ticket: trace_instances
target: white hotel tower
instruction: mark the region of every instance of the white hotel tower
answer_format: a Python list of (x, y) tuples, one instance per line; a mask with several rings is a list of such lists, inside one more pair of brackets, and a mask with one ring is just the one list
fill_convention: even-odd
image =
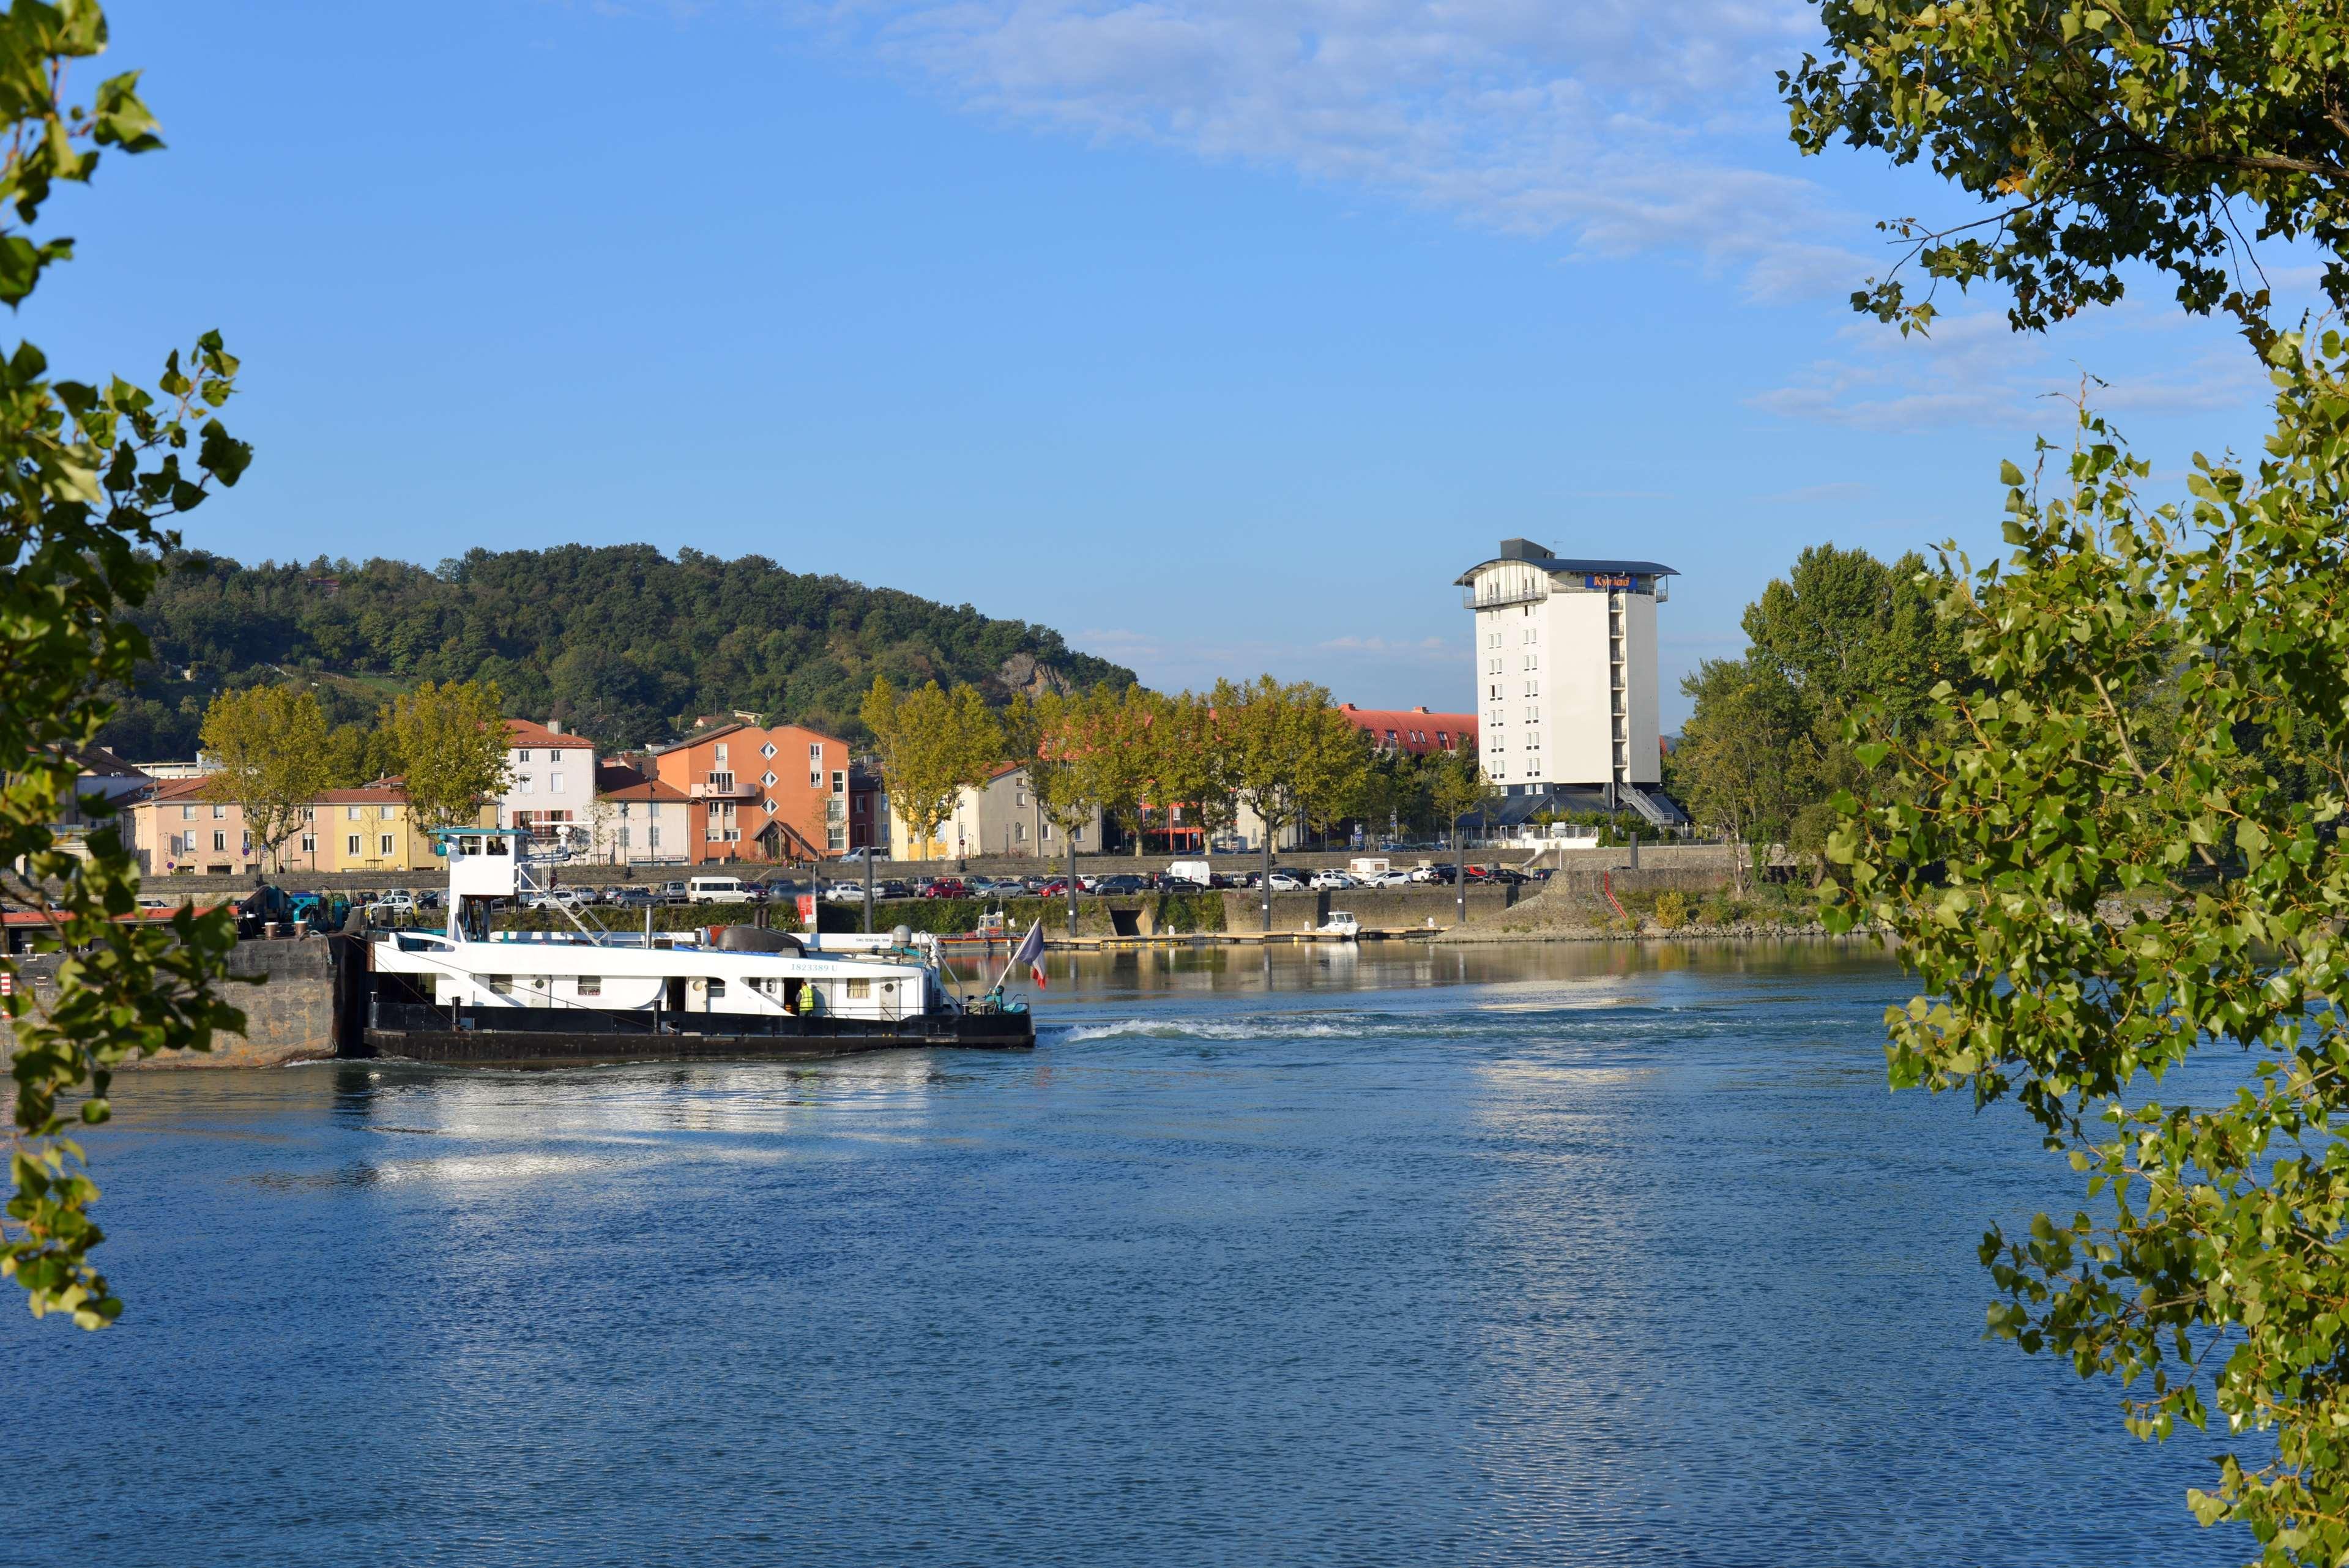
[[(1565, 809), (1633, 810), (1661, 827), (1686, 820), (1684, 812), (1661, 794), (1656, 614), (1675, 569), (1650, 561), (1558, 559), (1532, 541), (1503, 540), (1498, 555), (1457, 578), (1475, 617), (1480, 748), (1487, 777), (1506, 797), (1536, 797)], [(1500, 815), (1530, 814), (1537, 802), (1512, 799)]]

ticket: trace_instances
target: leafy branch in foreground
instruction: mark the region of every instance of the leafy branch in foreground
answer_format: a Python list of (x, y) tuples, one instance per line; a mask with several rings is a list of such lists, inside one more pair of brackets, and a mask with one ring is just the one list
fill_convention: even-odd
[(2269, 291), (2251, 248), (2260, 239), (2311, 240), (2328, 255), (2323, 285), (2336, 309), (2349, 305), (2349, 67), (2339, 6), (2247, 0), (1824, 0), (1825, 52), (1778, 76), (1798, 147), (1816, 154), (1838, 141), (1929, 167), (1990, 208), (1979, 217), (1941, 226), (1908, 220), (1882, 225), (1902, 242), (1897, 265), (1852, 296), (1855, 307), (1909, 330), (1932, 322), (1931, 296), (1911, 303), (1898, 273), (1912, 260), (1934, 281), (1996, 281), (2011, 293), (2010, 322), (2030, 331), (2122, 296), (2126, 265), (2144, 262), (2175, 277), (2178, 302), (2196, 315), (2224, 309), (2262, 352), (2271, 341)]
[[(2085, 409), (2079, 445), (2044, 492), (2009, 464), (2005, 564), (1948, 579), (1942, 610), (1960, 629), (1971, 694), (1943, 683), (1926, 721), (1855, 739), (1868, 770), (1829, 846), (1850, 882), (1826, 894), (1830, 926), (1880, 921), (1927, 993), (1888, 1015), (1892, 1083), (1971, 1090), (1979, 1105), (2012, 1097), (2085, 1177), (2089, 1210), (1985, 1235), (1980, 1251), (2003, 1297), (1989, 1310), (1991, 1333), (2068, 1357), (2079, 1375), (2121, 1377), (2130, 1429), (2151, 1439), (2217, 1418), (2251, 1450), (2224, 1457), (2213, 1489), (2189, 1493), (2199, 1517), (2248, 1525), (2270, 1564), (2340, 1563), (2349, 1543), (2349, 1145), (2340, 1119), (2349, 1105), (2349, 857), (2341, 838), (2349, 775), (2349, 345), (2330, 332), (2316, 346), (2287, 334), (2273, 343), (2276, 425), (2254, 472), (2198, 460), (2189, 505), (2148, 507), (2137, 493), (2147, 468)], [(2212, 1105), (2151, 1103), (2145, 1082), (2212, 1051), (2243, 1065)]]
[[(0, 361), (0, 904), (37, 913), (45, 947), (65, 954), (46, 1006), (36, 1005), (14, 962), (0, 956), (9, 986), (10, 1191), (0, 1225), (0, 1274), (17, 1280), (35, 1315), (61, 1311), (87, 1329), (110, 1323), (122, 1308), (88, 1257), (103, 1236), (88, 1212), (98, 1195), (59, 1102), (81, 1094), (75, 1116), (85, 1126), (108, 1119), (110, 1072), (125, 1060), (165, 1048), (207, 1048), (214, 1031), (243, 1028), (243, 1015), (222, 1001), (219, 988), (234, 934), (225, 914), (180, 910), (165, 926), (135, 923), (137, 869), (102, 803), (83, 802), (80, 814), (97, 820), (78, 854), (55, 831), (76, 794), (78, 748), (90, 744), (113, 710), (96, 695), (101, 682), (126, 680), (148, 647), (121, 614), (153, 588), (157, 552), (178, 542), (163, 523), (240, 477), (251, 457), (212, 415), (231, 396), (237, 366), (215, 334), (205, 334), (185, 358), (174, 350), (154, 393), (118, 378), (102, 387), (47, 380), (44, 356), (26, 344)], [(107, 32), (99, 6), (79, 0), (54, 6), (19, 0), (0, 19), (0, 193), (20, 226), (30, 227), (56, 181), (87, 181), (104, 146), (135, 153), (160, 145), (129, 75), (102, 82), (90, 109), (67, 108), (61, 97), (67, 62), (102, 52)], [(0, 301), (20, 302), (71, 245), (0, 226)]]

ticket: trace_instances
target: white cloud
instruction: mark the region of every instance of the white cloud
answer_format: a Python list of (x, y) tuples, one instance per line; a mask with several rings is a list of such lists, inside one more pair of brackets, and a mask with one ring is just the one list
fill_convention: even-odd
[(791, 0), (790, 9), (850, 49), (874, 52), (976, 110), (1092, 138), (1172, 146), (1202, 157), (1287, 168), (1312, 180), (1361, 185), (1499, 231), (1568, 236), (1578, 255), (1671, 253), (1739, 273), (1754, 294), (1774, 295), (1848, 286), (1867, 265), (1826, 235), (1861, 232), (1861, 219), (1837, 211), (1817, 184), (1795, 175), (1771, 73), (1797, 60), (1816, 26), (1799, 0)]
[(2013, 332), (2002, 311), (1986, 308), (1940, 317), (1929, 336), (1908, 336), (1872, 320), (1849, 322), (1836, 334), (1838, 352), (1806, 365), (1785, 384), (1747, 398), (1749, 406), (1781, 417), (1887, 431), (1928, 431), (1955, 424), (1999, 427), (2066, 428), (2085, 385), (2091, 404), (2106, 412), (2188, 412), (2254, 408), (2269, 397), (2267, 378), (2240, 340), (2213, 323), (2183, 321), (2165, 306), (2130, 302), (2068, 325), (2061, 338)]

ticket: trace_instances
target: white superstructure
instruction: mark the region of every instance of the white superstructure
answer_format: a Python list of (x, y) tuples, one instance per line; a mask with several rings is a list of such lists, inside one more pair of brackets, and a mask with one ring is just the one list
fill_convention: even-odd
[(370, 967), (377, 975), (401, 975), (417, 1003), (477, 1009), (558, 1009), (580, 1015), (732, 1015), (749, 1021), (786, 1017), (901, 1021), (955, 1006), (939, 984), (933, 946), (926, 955), (911, 935), (792, 936), (761, 932), (746, 934), (774, 948), (766, 952), (705, 943), (696, 934), (600, 932), (583, 927), (573, 933), (491, 932), (487, 920), (493, 901), (514, 898), (532, 888), (523, 856), (525, 830), (456, 830), (440, 836), (450, 845), (449, 918), (446, 934), (408, 931), (383, 934), (373, 944)]
[(1456, 579), (1474, 617), (1481, 755), (1487, 778), (1506, 795), (1547, 794), (1560, 789), (1600, 789), (1629, 805), (1661, 782), (1656, 611), (1676, 570), (1654, 562), (1558, 558), (1531, 541), (1503, 540), (1497, 555)]

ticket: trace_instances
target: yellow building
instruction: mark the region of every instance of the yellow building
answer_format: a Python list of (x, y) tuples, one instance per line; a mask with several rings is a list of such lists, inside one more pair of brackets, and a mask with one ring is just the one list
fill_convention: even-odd
[(405, 790), (394, 784), (326, 791), (306, 812), (303, 831), (290, 847), (289, 862), (313, 865), (321, 872), (379, 873), (439, 871), (442, 865), (429, 837), (416, 829)]

